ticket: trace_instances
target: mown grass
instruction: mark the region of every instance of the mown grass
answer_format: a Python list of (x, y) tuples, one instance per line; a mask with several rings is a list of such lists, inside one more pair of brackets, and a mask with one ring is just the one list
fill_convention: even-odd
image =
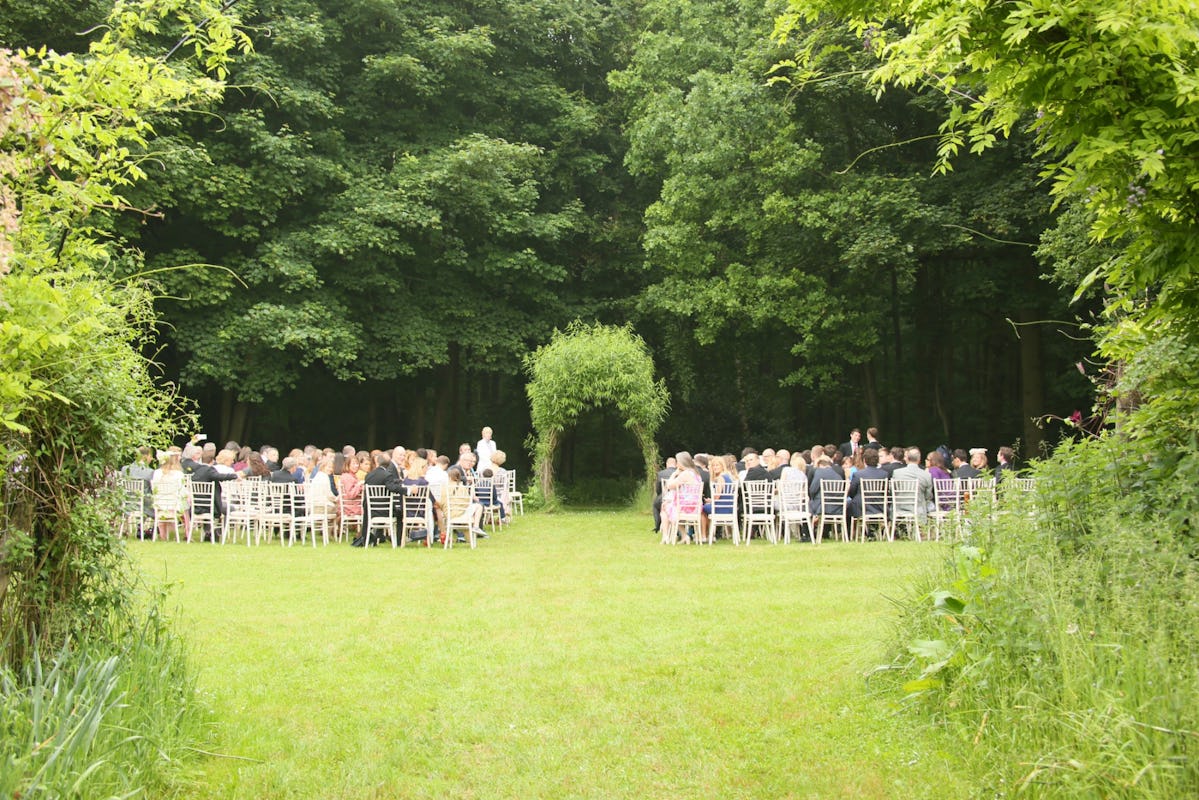
[(195, 645), (200, 685), (215, 709), (214, 748), (226, 756), (205, 759), (198, 781), (184, 793), (196, 797), (426, 798), (925, 797), (969, 794), (953, 744), (911, 726), (863, 676), (880, 659), (894, 611), (887, 598), (907, 592), (914, 577), (938, 557), (935, 546), (910, 543), (737, 548), (661, 547), (644, 514), (593, 512), (526, 516), (475, 550), (291, 548), (134, 543), (134, 554), (148, 574), (173, 583), (184, 632)]

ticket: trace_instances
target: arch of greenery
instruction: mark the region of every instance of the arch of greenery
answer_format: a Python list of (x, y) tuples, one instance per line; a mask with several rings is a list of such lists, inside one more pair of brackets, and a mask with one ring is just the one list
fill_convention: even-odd
[(657, 449), (654, 436), (669, 407), (669, 397), (664, 380), (654, 381), (654, 366), (647, 344), (628, 326), (589, 325), (576, 320), (563, 331), (555, 330), (550, 342), (526, 357), (525, 367), (531, 378), (527, 388), (535, 437), (533, 468), (542, 497), (548, 505), (554, 502), (553, 461), (563, 434), (583, 413), (605, 406), (615, 406), (638, 441), (645, 461), (646, 480), (652, 482), (657, 470)]

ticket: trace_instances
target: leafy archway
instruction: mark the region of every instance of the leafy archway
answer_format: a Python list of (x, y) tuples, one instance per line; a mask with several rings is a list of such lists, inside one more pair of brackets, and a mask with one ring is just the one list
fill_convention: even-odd
[(535, 431), (534, 470), (542, 497), (549, 505), (554, 501), (553, 460), (564, 431), (574, 423), (582, 413), (606, 405), (613, 405), (625, 419), (625, 425), (635, 436), (643, 453), (647, 481), (652, 481), (656, 473), (657, 451), (654, 436), (669, 407), (669, 397), (664, 380), (655, 381), (653, 362), (646, 343), (628, 326), (587, 325), (576, 320), (564, 332), (556, 330), (550, 342), (525, 358), (525, 367), (531, 378), (526, 390), (530, 400), (531, 421)]

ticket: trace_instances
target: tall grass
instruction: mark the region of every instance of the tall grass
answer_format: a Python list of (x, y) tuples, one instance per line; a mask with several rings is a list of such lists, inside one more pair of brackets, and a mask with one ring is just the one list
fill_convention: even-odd
[(163, 797), (182, 781), (187, 761), (204, 735), (205, 719), (182, 643), (152, 608), (136, 628), (122, 622), (109, 631), (117, 636), (66, 645), (51, 657), (36, 651), (20, 670), (0, 668), (0, 797)]
[[(927, 591), (906, 606), (898, 662), (907, 690), (939, 722), (975, 744), (983, 776), (980, 795), (1075, 798), (1199, 798), (1199, 571), (1188, 539), (1163, 527), (1155, 517), (1128, 515), (1118, 492), (1096, 492), (1103, 482), (1079, 489), (1089, 464), (1054, 462), (1041, 470), (1041, 492), (1018, 503), (1012, 496), (998, 515), (980, 515), (942, 572), (928, 579)], [(1066, 452), (1061, 460), (1091, 457)]]

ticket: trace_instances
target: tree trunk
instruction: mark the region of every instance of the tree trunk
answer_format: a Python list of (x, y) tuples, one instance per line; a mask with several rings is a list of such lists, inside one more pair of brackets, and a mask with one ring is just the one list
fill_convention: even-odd
[[(1019, 326), (1021, 385), (1021, 402), (1023, 422), (1023, 455), (1025, 459), (1039, 456), (1044, 438), (1044, 431), (1035, 421), (1045, 413), (1045, 407), (1041, 352), (1041, 327), (1036, 324)], [(1029, 314), (1025, 311), (1020, 318), (1022, 322), (1028, 321)]]
[(367, 403), (366, 416), (366, 446), (373, 449), (379, 447), (378, 438), (378, 412), (377, 403), (372, 393)]
[(226, 441), (232, 440), (243, 444), (248, 438), (248, 432), (249, 405), (244, 402), (238, 401), (233, 403), (229, 424), (226, 434)]

